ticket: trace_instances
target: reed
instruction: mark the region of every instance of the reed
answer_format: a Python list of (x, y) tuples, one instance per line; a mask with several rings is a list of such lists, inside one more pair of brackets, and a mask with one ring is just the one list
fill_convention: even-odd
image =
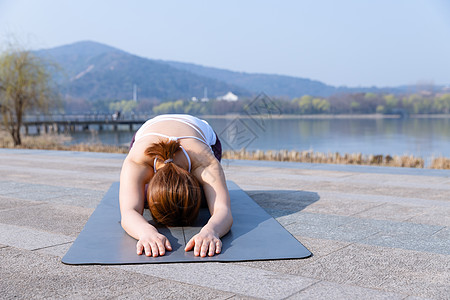
[[(409, 155), (398, 156), (382, 155), (364, 155), (360, 153), (347, 154), (333, 153), (325, 153), (310, 151), (281, 150), (277, 151), (272, 150), (264, 151), (260, 150), (250, 151), (243, 149), (238, 151), (226, 150), (223, 154), (224, 159), (260, 160), (275, 161), (283, 161), (313, 163), (340, 164), (381, 166), (400, 167), (423, 168), (425, 164), (423, 159)], [(0, 148), (40, 149), (47, 150), (81, 151), (88, 152), (93, 152), (116, 153), (126, 154), (129, 150), (127, 146), (115, 146), (98, 143), (86, 143), (67, 145), (70, 141), (71, 137), (67, 135), (50, 133), (37, 136), (24, 136), (21, 146), (15, 147), (12, 139), (6, 131), (0, 129)], [(443, 157), (433, 158), (429, 168), (433, 169), (450, 169), (450, 159)]]
[(434, 158), (431, 163), (430, 168), (435, 169), (450, 169), (450, 160), (449, 158), (441, 157), (437, 157), (439, 158)]
[(333, 153), (325, 153), (309, 151), (280, 150), (276, 151), (271, 150), (265, 151), (258, 150), (254, 151), (248, 151), (243, 149), (238, 151), (225, 151), (223, 157), (227, 159), (259, 160), (276, 161), (285, 161), (311, 163), (343, 164), (360, 165), (373, 165), (380, 166), (401, 167), (424, 168), (424, 159), (409, 155), (411, 156), (369, 155), (364, 155), (360, 153), (347, 154)]
[(36, 136), (23, 136), (22, 141), (22, 145), (15, 147), (12, 139), (8, 132), (0, 130), (0, 148), (34, 149), (51, 150), (76, 151), (91, 152), (118, 153), (128, 153), (128, 147), (107, 145), (99, 143), (90, 143), (88, 144), (84, 143), (67, 145), (66, 143), (71, 141), (71, 137), (69, 135), (49, 133)]

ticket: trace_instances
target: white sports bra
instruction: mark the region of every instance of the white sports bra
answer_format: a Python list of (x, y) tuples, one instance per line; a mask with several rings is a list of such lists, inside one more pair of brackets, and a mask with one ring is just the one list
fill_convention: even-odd
[[(186, 139), (188, 138), (195, 139), (205, 144), (211, 148), (211, 146), (208, 142), (204, 134), (195, 126), (186, 120), (181, 117), (187, 117), (192, 118), (197, 122), (202, 120), (195, 118), (191, 116), (183, 115), (170, 115), (162, 115), (148, 121), (140, 128), (136, 134), (135, 138), (135, 142), (136, 142), (144, 137), (149, 136), (157, 136), (161, 137), (166, 138), (170, 141), (177, 141), (181, 139)], [(202, 138), (195, 136), (180, 136), (182, 137), (169, 136), (164, 134), (152, 132), (141, 134), (147, 127), (161, 121), (168, 121), (166, 120), (176, 121), (180, 122), (189, 126), (199, 133)], [(188, 163), (188, 172), (192, 171), (191, 170), (191, 160), (186, 150), (180, 144), (180, 147), (187, 159)], [(155, 168), (158, 157), (155, 157), (154, 162), (154, 171), (156, 174), (156, 168)], [(208, 126), (210, 129), (209, 125), (205, 122)], [(203, 126), (205, 124), (199, 124)]]

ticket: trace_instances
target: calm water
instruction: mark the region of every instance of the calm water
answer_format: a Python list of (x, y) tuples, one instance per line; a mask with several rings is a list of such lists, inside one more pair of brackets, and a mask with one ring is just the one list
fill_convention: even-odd
[[(329, 152), (398, 155), (410, 154), (428, 159), (434, 156), (441, 156), (450, 157), (450, 118), (402, 119), (264, 119), (224, 119), (216, 118), (207, 120), (219, 135), (222, 141), (224, 149), (238, 149), (245, 148), (249, 150), (278, 150), (282, 149), (295, 150), (313, 150), (317, 152)], [(78, 132), (73, 134), (73, 143), (83, 142), (87, 143), (98, 142), (116, 145), (129, 144), (134, 133), (128, 131), (124, 130), (116, 132), (106, 131)]]

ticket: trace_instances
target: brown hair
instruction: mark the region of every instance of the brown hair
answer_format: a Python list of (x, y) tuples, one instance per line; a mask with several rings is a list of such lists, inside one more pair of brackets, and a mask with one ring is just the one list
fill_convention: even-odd
[[(179, 226), (190, 225), (194, 222), (198, 215), (202, 199), (202, 189), (199, 182), (194, 176), (184, 169), (171, 162), (166, 162), (164, 166), (160, 167), (153, 176), (148, 185), (147, 199), (150, 211), (154, 220), (158, 223), (169, 226)], [(169, 141), (167, 142), (161, 141), (147, 148), (145, 153), (150, 156), (165, 161), (173, 159), (174, 155), (180, 148), (180, 143), (177, 141)]]

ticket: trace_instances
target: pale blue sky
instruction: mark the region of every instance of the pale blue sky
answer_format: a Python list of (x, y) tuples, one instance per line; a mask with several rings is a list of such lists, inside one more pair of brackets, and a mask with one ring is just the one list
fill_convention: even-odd
[(359, 86), (392, 86), (404, 84), (430, 83), (450, 85), (450, 1), (446, 0), (281, 0), (277, 1), (255, 0), (201, 1), (197, 0), (181, 1), (97, 0), (93, 1), (81, 0), (73, 1), (51, 0), (0, 0), (0, 41), (5, 42), (7, 35), (13, 34), (33, 49), (48, 48), (84, 40), (91, 40), (107, 44), (137, 55), (149, 58), (187, 62), (239, 71), (281, 74), (313, 79), (334, 85)]

